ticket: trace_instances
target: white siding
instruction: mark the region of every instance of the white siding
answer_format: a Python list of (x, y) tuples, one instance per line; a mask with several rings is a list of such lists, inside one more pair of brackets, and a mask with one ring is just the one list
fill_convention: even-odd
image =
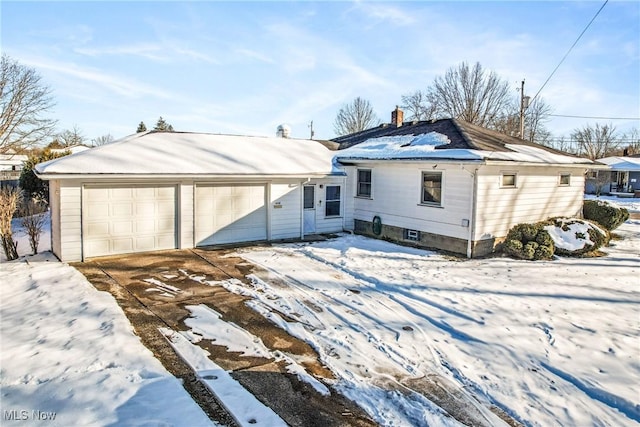
[[(556, 216), (571, 216), (580, 215), (584, 194), (584, 169), (573, 168), (569, 170), (558, 167), (522, 167), (516, 168), (510, 167), (484, 166), (479, 170), (478, 183), (475, 240), (504, 237), (512, 226), (521, 223), (530, 223)], [(500, 181), (502, 172), (517, 172), (517, 183), (516, 188), (501, 188)], [(559, 177), (561, 173), (571, 173), (571, 182), (569, 186), (559, 186)]]
[(62, 258), (61, 250), (60, 227), (60, 180), (51, 180), (49, 183), (50, 210), (51, 214), (51, 247), (53, 252), (58, 258)]
[(178, 219), (177, 223), (179, 236), (178, 241), (178, 248), (190, 248), (194, 247), (194, 185), (193, 181), (182, 181), (178, 187), (178, 208), (177, 213)]
[(355, 226), (354, 221), (355, 200), (357, 172), (356, 167), (350, 166), (344, 167), (347, 175), (345, 183), (345, 188), (343, 189), (344, 195), (344, 227), (348, 230), (353, 230)]
[(270, 205), (269, 203), (271, 229), (270, 238), (274, 240), (293, 238), (299, 238), (301, 235), (301, 183), (288, 181), (276, 181), (271, 183), (270, 194)]
[[(467, 239), (469, 235), (469, 228), (463, 224), (463, 220), (470, 220), (470, 211), (473, 183), (473, 171), (471, 166), (467, 166), (467, 171), (459, 165), (424, 163), (385, 163), (366, 166), (372, 170), (372, 199), (351, 196), (354, 202), (353, 215), (355, 219), (372, 222), (374, 216), (379, 216), (383, 224), (458, 238)], [(422, 171), (428, 172), (434, 171), (442, 172), (442, 206), (421, 205)], [(350, 194), (355, 194), (356, 179), (349, 179)], [(349, 171), (350, 178), (355, 176), (356, 168)]]
[(81, 200), (82, 190), (81, 183), (77, 181), (60, 181), (60, 215), (59, 256), (64, 262), (81, 261), (83, 256), (82, 251), (82, 198)]

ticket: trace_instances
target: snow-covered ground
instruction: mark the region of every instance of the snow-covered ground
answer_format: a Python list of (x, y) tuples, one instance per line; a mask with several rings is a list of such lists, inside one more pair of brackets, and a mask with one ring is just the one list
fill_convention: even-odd
[[(209, 426), (214, 425), (179, 383), (139, 340), (121, 309), (110, 294), (97, 291), (76, 269), (58, 261), (49, 251), (38, 255), (0, 264), (0, 425), (93, 426), (101, 425), (156, 426)], [(14, 234), (19, 240), (18, 250), (23, 254), (31, 252), (23, 231)], [(46, 251), (50, 248), (48, 228), (42, 239), (41, 250)]]
[[(538, 426), (571, 425), (636, 425), (640, 420), (640, 295), (640, 220), (631, 220), (616, 231), (625, 238), (606, 250), (609, 256), (598, 258), (566, 258), (545, 262), (530, 262), (501, 258), (455, 261), (438, 254), (351, 235), (324, 242), (239, 250), (239, 255), (271, 272), (264, 277), (253, 277), (252, 288), (229, 282), (223, 285), (229, 289), (254, 298), (249, 304), (297, 336), (312, 344), (338, 379), (334, 386), (359, 403), (382, 425), (455, 425), (411, 390), (412, 380), (435, 374), (483, 401), (497, 406), (526, 425)], [(288, 287), (268, 285), (274, 278), (288, 282)], [(288, 323), (281, 313), (297, 321)]]
[(585, 194), (585, 200), (600, 200), (605, 201), (613, 205), (626, 208), (630, 212), (640, 212), (640, 198), (622, 198), (615, 196), (607, 196), (605, 195), (597, 197), (596, 195)]
[[(620, 426), (640, 424), (640, 288), (640, 220), (630, 220), (615, 232), (621, 236), (604, 257), (531, 262), (500, 258), (459, 261), (435, 253), (349, 235), (325, 242), (242, 249), (239, 255), (266, 268), (268, 273), (251, 275), (252, 287), (234, 281), (211, 283), (255, 298), (248, 304), (293, 334), (311, 343), (337, 378), (332, 385), (360, 404), (382, 425), (459, 425), (424, 397), (424, 379), (436, 379), (488, 425), (502, 424), (486, 407), (494, 404), (527, 426), (602, 425)], [(110, 295), (96, 290), (80, 273), (46, 253), (0, 264), (0, 387), (2, 426), (26, 417), (32, 425), (212, 425), (176, 380), (160, 364), (134, 334), (124, 314)], [(187, 324), (201, 336), (242, 345), (247, 354), (266, 351), (258, 340), (235, 328), (206, 328), (202, 311), (193, 305)], [(322, 385), (291, 363), (291, 370), (323, 392)], [(26, 236), (18, 229), (19, 251), (23, 256), (30, 252)], [(633, 210), (640, 210), (637, 199), (612, 201)], [(41, 252), (49, 249), (48, 233), (41, 241)], [(475, 397), (483, 404), (474, 406)]]

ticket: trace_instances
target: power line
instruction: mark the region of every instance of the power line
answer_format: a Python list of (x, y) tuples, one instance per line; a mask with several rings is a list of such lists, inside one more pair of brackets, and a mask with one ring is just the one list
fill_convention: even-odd
[(567, 115), (550, 114), (547, 116), (556, 117), (572, 118), (589, 119), (614, 120), (636, 120), (640, 121), (640, 118), (636, 117), (611, 117), (589, 116)]
[(552, 72), (542, 86), (531, 100), (532, 103), (535, 100), (542, 90), (550, 80), (561, 65), (565, 60), (569, 54), (573, 49), (584, 34), (608, 2), (608, 0), (606, 0), (603, 4), (583, 30), (578, 37)]

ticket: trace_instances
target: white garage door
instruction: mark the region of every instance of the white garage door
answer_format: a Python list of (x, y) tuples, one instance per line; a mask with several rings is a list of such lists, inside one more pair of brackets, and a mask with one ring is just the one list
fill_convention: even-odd
[(85, 187), (83, 194), (83, 245), (84, 257), (90, 257), (176, 248), (176, 203), (175, 186), (119, 186), (117, 187)]
[(209, 185), (197, 185), (196, 190), (195, 217), (195, 231), (197, 246), (213, 245), (263, 240), (267, 239), (267, 212), (265, 202), (265, 184), (258, 185), (237, 185), (231, 186)]

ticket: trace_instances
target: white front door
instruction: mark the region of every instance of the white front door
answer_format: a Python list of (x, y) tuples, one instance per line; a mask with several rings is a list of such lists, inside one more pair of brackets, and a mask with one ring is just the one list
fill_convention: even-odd
[(303, 199), (303, 207), (304, 211), (303, 216), (304, 223), (303, 224), (303, 230), (305, 235), (315, 233), (316, 229), (316, 221), (315, 198), (315, 186), (311, 185), (306, 185), (302, 188), (304, 189)]

